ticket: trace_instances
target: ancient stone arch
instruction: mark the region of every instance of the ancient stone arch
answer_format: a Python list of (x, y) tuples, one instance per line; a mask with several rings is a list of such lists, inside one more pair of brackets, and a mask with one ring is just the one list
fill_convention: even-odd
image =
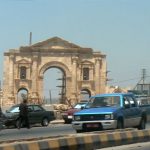
[(69, 69), (64, 63), (57, 61), (50, 61), (52, 62), (48, 62), (48, 63), (43, 65), (39, 71), (39, 77), (43, 78), (44, 72), (48, 69), (52, 67), (57, 67), (64, 71), (64, 72), (67, 77), (71, 77), (71, 73)]
[(105, 93), (106, 73), (106, 55), (99, 52), (95, 52), (90, 48), (84, 48), (64, 40), (58, 37), (54, 37), (45, 41), (37, 43), (33, 45), (27, 46), (23, 46), (18, 49), (10, 49), (9, 51), (4, 53), (4, 65), (3, 88), (3, 105), (9, 105), (17, 103), (16, 96), (17, 98), (17, 93), (19, 89), (24, 88), (28, 90), (28, 98), (30, 102), (38, 103), (42, 103), (43, 97), (43, 76), (45, 71), (52, 67), (60, 68), (63, 72), (65, 77), (65, 96), (70, 98), (73, 102), (80, 101), (80, 91), (83, 89), (87, 89), (92, 95), (100, 93)]

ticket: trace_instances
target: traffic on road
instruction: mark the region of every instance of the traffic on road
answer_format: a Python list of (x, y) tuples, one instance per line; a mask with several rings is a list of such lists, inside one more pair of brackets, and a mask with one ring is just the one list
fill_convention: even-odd
[[(73, 135), (76, 135), (76, 132), (81, 131), (87, 132), (96, 130), (106, 132), (112, 132), (112, 129), (118, 128), (123, 130), (128, 127), (135, 127), (138, 129), (150, 129), (150, 122), (148, 121), (149, 109), (149, 105), (142, 105), (142, 107), (138, 107), (140, 106), (132, 94), (121, 94), (116, 93), (114, 94), (97, 95), (90, 98), (92, 99), (82, 107), (82, 105), (72, 114), (71, 123), (73, 124), (66, 124), (66, 123), (63, 117), (58, 120), (54, 120), (56, 116), (53, 111), (47, 111), (39, 105), (28, 104), (29, 116), (31, 125), (31, 129), (24, 128), (24, 126), (19, 130), (16, 128), (18, 119), (19, 105), (15, 105), (8, 109), (4, 115), (4, 119), (1, 123), (1, 134), (0, 139), (1, 143), (5, 142), (18, 141), (34, 139), (39, 139), (57, 137), (61, 137)], [(109, 126), (112, 121), (116, 128), (108, 128), (104, 128), (104, 124), (105, 125)], [(46, 128), (41, 127), (46, 125)], [(133, 125), (127, 126), (132, 123)], [(85, 127), (86, 124), (86, 129)]]

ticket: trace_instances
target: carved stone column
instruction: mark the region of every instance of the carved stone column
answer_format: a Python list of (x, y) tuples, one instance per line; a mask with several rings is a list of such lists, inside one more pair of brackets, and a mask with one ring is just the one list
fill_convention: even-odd
[(102, 59), (101, 62), (101, 73), (100, 71), (101, 79), (100, 77), (101, 81), (100, 79), (101, 87), (100, 86), (101, 89), (101, 93), (105, 93), (106, 91), (106, 73), (107, 69), (106, 65), (107, 67), (106, 63), (106, 59)]
[(37, 80), (38, 70), (38, 66), (37, 62), (38, 60), (38, 56), (34, 54), (32, 60), (33, 60), (32, 69), (32, 98), (34, 101), (38, 101), (37, 84)]
[(95, 86), (96, 94), (98, 94), (102, 91), (100, 91), (100, 85), (101, 87), (100, 82), (100, 77), (101, 79), (100, 74), (100, 65), (101, 59), (100, 58), (96, 58), (95, 67)]
[(12, 54), (10, 54), (9, 60), (10, 58), (9, 62), (10, 60), (9, 69), (9, 87), (10, 95), (9, 93), (10, 103), (14, 104), (12, 103), (15, 103), (14, 99), (15, 101), (14, 92), (14, 55)]
[(43, 103), (44, 97), (43, 92), (44, 86), (43, 81), (43, 77), (39, 77), (38, 80), (39, 85), (38, 86), (39, 89), (38, 90), (39, 102), (42, 103)]
[(76, 101), (77, 98), (77, 94), (76, 96), (77, 92), (77, 65), (78, 57), (73, 57), (72, 62), (73, 60), (72, 64), (73, 62), (72, 69), (72, 89), (74, 96), (73, 100), (74, 98)]

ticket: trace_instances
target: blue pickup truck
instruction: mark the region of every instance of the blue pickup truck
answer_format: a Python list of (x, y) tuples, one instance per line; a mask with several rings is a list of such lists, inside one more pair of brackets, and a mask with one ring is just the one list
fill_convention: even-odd
[(132, 93), (113, 93), (111, 94), (102, 94), (96, 95), (91, 97), (88, 103), (84, 109), (74, 114), (72, 124), (73, 128), (75, 129), (77, 133), (85, 131), (95, 130), (112, 129), (120, 129), (130, 127), (135, 127), (139, 129), (145, 129), (147, 120), (146, 111), (145, 111), (139, 107), (137, 101)]

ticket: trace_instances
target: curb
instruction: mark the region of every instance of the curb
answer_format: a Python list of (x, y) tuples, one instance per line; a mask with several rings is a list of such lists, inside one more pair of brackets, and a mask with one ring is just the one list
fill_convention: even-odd
[(51, 121), (50, 124), (64, 124), (64, 120), (58, 119)]
[(140, 142), (145, 142), (150, 140), (150, 130), (133, 130), (135, 131), (130, 131), (122, 132), (118, 131), (113, 133), (108, 132), (106, 133), (98, 134), (92, 133), (94, 134), (77, 134), (77, 136), (73, 135), (73, 136), (49, 139), (40, 140), (36, 141), (28, 142), (19, 142), (11, 144), (4, 144), (0, 145), (0, 150), (45, 150), (47, 149), (52, 150), (90, 150), (104, 148), (113, 146), (117, 146), (122, 145), (135, 143)]

